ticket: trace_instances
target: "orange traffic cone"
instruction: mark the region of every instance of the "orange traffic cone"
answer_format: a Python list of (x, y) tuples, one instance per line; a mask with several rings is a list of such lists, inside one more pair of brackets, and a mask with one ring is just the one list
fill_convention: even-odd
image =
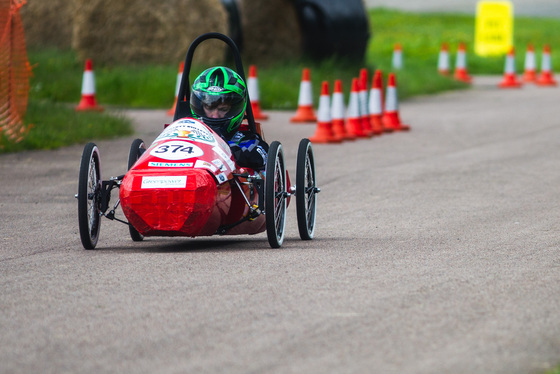
[(520, 82), (517, 78), (515, 67), (515, 51), (513, 47), (511, 47), (506, 57), (504, 76), (502, 81), (497, 85), (501, 88), (518, 88), (522, 86), (522, 82)]
[(375, 71), (369, 96), (369, 100), (368, 104), (370, 124), (372, 131), (374, 135), (381, 135), (384, 131), (382, 122), (383, 110), (382, 77), (382, 73), (379, 69)]
[(442, 43), (440, 51), (438, 57), (438, 72), (443, 75), (449, 75), (450, 69), (449, 55), (448, 51), (448, 47), (447, 43)]
[(81, 92), (81, 101), (75, 109), (77, 111), (103, 111), (103, 108), (97, 105), (96, 101), (95, 92), (95, 78), (94, 74), (92, 61), (89, 59), (87, 59), (85, 65), (85, 69), (83, 74), (83, 78)]
[(332, 126), (332, 122), (330, 112), (330, 98), (328, 82), (324, 81), (322, 85), (321, 93), (319, 101), (318, 117), (317, 124), (317, 128), (315, 134), (308, 139), (314, 143), (330, 143), (341, 142), (341, 140), (334, 135)]
[(175, 91), (175, 100), (173, 106), (167, 111), (167, 115), (172, 116), (174, 116), (176, 108), (180, 86), (184, 68), (184, 62), (181, 62), (179, 66), (179, 70), (177, 76)]
[(466, 47), (464, 43), (459, 43), (457, 54), (455, 71), (454, 76), (455, 79), (466, 83), (472, 83), (472, 77), (468, 74), (466, 64)]
[(365, 133), (362, 127), (362, 123), (360, 115), (359, 102), (359, 83), (358, 78), (353, 78), (351, 88), (348, 107), (346, 129), (348, 133), (355, 137), (360, 138), (365, 138), (369, 135)]
[(390, 128), (396, 131), (406, 131), (410, 130), (410, 126), (402, 124), (399, 117), (398, 106), (398, 96), (397, 91), (396, 78), (394, 73), (390, 73), (388, 77), (388, 81), (386, 93), (385, 111), (382, 119), (384, 127)]
[(538, 78), (536, 82), (538, 85), (545, 86), (556, 86), (557, 84), (556, 80), (554, 79), (554, 75), (552, 71), (551, 56), (551, 50), (549, 45), (544, 45), (543, 52), (541, 64), (541, 73)]
[(403, 61), (402, 46), (399, 44), (395, 44), (394, 47), (392, 58), (392, 67), (397, 70), (400, 70), (403, 66)]
[(264, 120), (268, 119), (268, 115), (262, 113), (260, 105), (260, 94), (257, 75), (257, 70), (255, 65), (250, 65), (249, 70), (249, 74), (247, 82), (248, 89), (254, 120)]
[(363, 131), (370, 137), (374, 135), (373, 130), (371, 126), (369, 115), (368, 100), (368, 72), (366, 68), (362, 68), (360, 71), (359, 82), (359, 108)]
[(313, 122), (318, 121), (313, 109), (312, 86), (310, 78), (310, 71), (308, 68), (304, 68), (302, 74), (302, 79), (300, 85), (299, 95), (298, 100), (298, 108), (294, 117), (291, 118), (291, 122)]
[(536, 71), (536, 61), (533, 44), (528, 44), (525, 56), (524, 67), (523, 82), (535, 82), (537, 78)]
[(345, 112), (344, 97), (342, 87), (342, 80), (339, 79), (335, 81), (334, 90), (332, 95), (331, 110), (332, 127), (333, 131), (335, 137), (342, 140), (355, 140), (355, 135), (350, 134), (346, 132), (345, 116)]

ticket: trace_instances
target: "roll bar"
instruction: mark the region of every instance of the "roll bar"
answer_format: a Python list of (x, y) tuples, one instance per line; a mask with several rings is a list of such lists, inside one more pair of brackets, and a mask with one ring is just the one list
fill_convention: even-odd
[[(181, 79), (173, 121), (186, 117), (191, 116), (190, 101), (190, 80), (189, 76), (195, 49), (204, 41), (211, 39), (216, 39), (221, 40), (229, 46), (233, 56), (237, 73), (242, 77), (246, 84), (247, 84), (239, 50), (233, 40), (224, 34), (214, 32), (199, 35), (190, 45), (185, 58), (184, 67), (184, 72)], [(247, 106), (245, 114), (248, 121), (250, 131), (257, 133), (256, 125), (248, 92), (247, 93)]]

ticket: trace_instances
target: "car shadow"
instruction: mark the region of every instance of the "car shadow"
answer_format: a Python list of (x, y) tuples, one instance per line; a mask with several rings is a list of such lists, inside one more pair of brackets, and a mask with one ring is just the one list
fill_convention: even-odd
[(318, 244), (321, 240), (315, 239), (311, 241), (302, 241), (298, 236), (286, 237), (281, 248), (277, 249), (271, 248), (266, 237), (266, 236), (259, 235), (252, 237), (234, 236), (189, 238), (181, 237), (174, 238), (148, 237), (140, 242), (129, 242), (124, 245), (120, 245), (108, 246), (98, 245), (93, 252), (113, 252), (128, 253), (132, 254), (137, 253), (180, 253), (207, 252), (211, 253), (222, 252), (240, 252), (266, 250), (277, 251), (296, 249), (300, 250)]

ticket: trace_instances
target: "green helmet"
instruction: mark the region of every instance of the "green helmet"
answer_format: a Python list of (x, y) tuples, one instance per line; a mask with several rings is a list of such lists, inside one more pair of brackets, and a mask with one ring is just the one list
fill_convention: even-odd
[(194, 117), (200, 119), (206, 124), (223, 136), (229, 138), (238, 131), (245, 114), (247, 103), (247, 88), (245, 82), (236, 72), (229, 68), (220, 66), (207, 69), (197, 77), (192, 86), (190, 98), (190, 104), (192, 113)]

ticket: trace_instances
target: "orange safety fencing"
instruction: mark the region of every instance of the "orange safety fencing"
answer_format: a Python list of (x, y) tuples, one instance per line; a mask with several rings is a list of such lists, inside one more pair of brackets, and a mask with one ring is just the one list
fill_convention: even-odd
[(21, 142), (31, 128), (23, 123), (23, 118), (26, 113), (29, 89), (29, 79), (31, 71), (27, 56), (23, 26), (19, 10), (26, 2), (26, 0), (0, 0), (0, 147), (2, 147), (2, 138), (11, 142)]

